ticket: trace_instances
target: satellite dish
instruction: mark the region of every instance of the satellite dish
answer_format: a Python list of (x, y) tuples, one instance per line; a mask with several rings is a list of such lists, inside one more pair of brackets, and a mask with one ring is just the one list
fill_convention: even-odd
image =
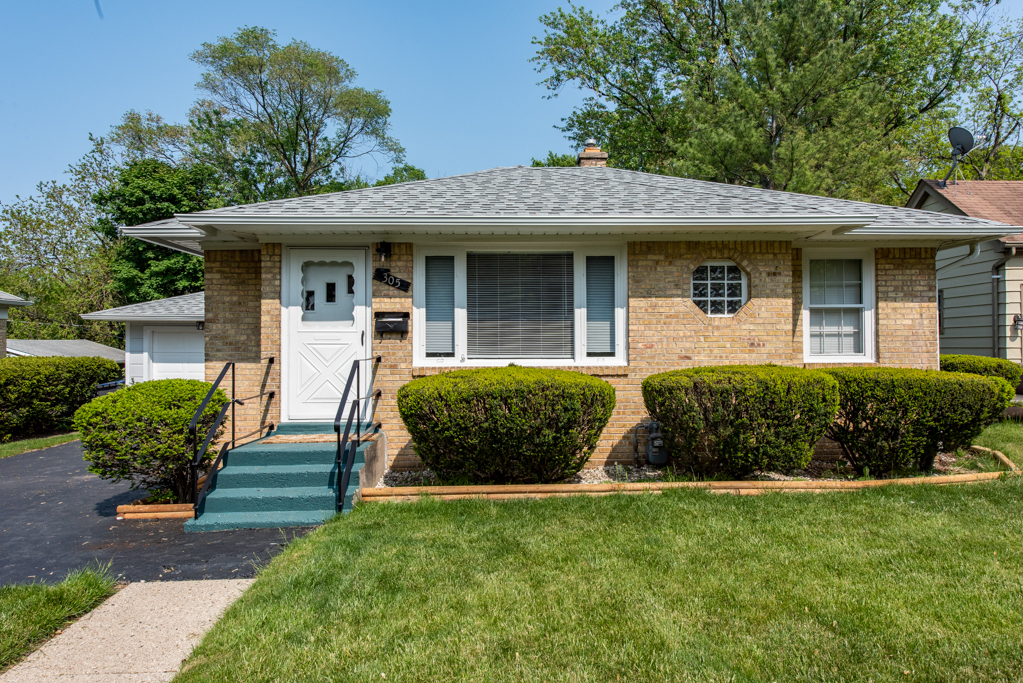
[(961, 127), (952, 127), (948, 133), (948, 138), (953, 149), (953, 155), (959, 156), (964, 155), (972, 150), (975, 143), (974, 138), (971, 132)]
[(952, 167), (943, 180), (938, 183), (938, 186), (943, 189), (947, 187), (947, 180), (957, 171), (959, 163), (962, 157), (972, 150), (975, 144), (974, 137), (971, 132), (961, 127), (952, 127), (948, 132), (948, 138), (952, 148)]

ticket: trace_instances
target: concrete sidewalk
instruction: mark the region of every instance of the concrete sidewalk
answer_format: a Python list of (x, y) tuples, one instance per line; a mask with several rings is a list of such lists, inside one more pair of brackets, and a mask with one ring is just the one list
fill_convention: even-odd
[(254, 580), (250, 579), (231, 580), (148, 582), (132, 583), (33, 653), (23, 662), (0, 677), (0, 683), (18, 683), (60, 681), (67, 683), (151, 683), (171, 681), (181, 664), (204, 634)]

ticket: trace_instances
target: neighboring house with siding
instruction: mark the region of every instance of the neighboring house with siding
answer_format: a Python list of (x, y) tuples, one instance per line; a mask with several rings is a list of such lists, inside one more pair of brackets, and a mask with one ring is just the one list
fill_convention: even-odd
[(7, 330), (6, 332), (7, 321), (9, 317), (9, 309), (31, 305), (33, 302), (26, 300), (4, 291), (0, 290), (0, 357), (3, 357), (6, 353)]
[[(937, 273), (940, 314), (940, 345), (942, 353), (959, 353), (1005, 358), (1023, 364), (1023, 333), (1014, 326), (1014, 317), (1023, 315), (1023, 233), (988, 239), (974, 240), (938, 250)], [(906, 207), (956, 216), (972, 217), (997, 221), (1011, 225), (1023, 225), (1023, 181), (975, 181), (951, 183), (943, 189), (936, 180), (920, 180)]]
[[(856, 364), (922, 368), (938, 368), (935, 253), (946, 244), (994, 240), (1023, 229), (981, 219), (606, 168), (606, 155), (593, 145), (580, 154), (579, 168), (501, 168), (445, 178), (216, 209), (122, 230), (124, 234), (202, 256), (205, 261), (205, 378), (212, 381), (227, 361), (238, 362), (239, 433), (252, 433), (272, 423), (332, 421), (353, 361), (380, 355), (383, 361), (364, 377), (361, 396), (382, 392), (368, 407), (383, 424), (390, 464), (395, 470), (420, 467), (395, 406), (396, 389), (415, 378), (456, 369), (514, 364), (575, 370), (604, 378), (616, 388), (619, 402), (590, 465), (632, 461), (632, 429), (647, 417), (639, 385), (650, 374), (676, 368), (725, 363), (771, 363), (808, 367)], [(379, 331), (376, 315), (409, 320), (408, 333)]]
[(83, 319), (123, 322), (125, 326), (125, 348), (121, 360), (125, 365), (125, 383), (129, 384), (156, 379), (205, 379), (205, 344), (203, 326), (205, 305), (203, 291), (170, 298), (119, 307), (82, 315)]

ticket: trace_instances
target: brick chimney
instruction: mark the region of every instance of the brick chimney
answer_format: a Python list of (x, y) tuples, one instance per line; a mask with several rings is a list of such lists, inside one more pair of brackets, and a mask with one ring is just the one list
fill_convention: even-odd
[(606, 167), (608, 157), (608, 153), (602, 152), (595, 139), (591, 138), (586, 140), (584, 150), (577, 155), (577, 167)]

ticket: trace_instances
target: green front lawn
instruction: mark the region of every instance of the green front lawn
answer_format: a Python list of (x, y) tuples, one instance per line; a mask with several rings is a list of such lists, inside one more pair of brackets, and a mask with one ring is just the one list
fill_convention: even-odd
[(0, 586), (0, 672), (12, 665), (75, 618), (91, 610), (113, 593), (114, 581), (105, 571), (82, 570), (70, 573), (61, 583), (54, 585), (37, 584)]
[(1023, 516), (1023, 478), (954, 487), (892, 487), (846, 493), (784, 494), (744, 497), (693, 491), (503, 502), (465, 501), (365, 505), (288, 546), (195, 649), (176, 681), (908, 681), (1001, 681), (1023, 679)]
[(1005, 421), (988, 427), (974, 442), (974, 444), (1000, 451), (1004, 454), (1018, 466), (1023, 468), (1023, 422), (1015, 421)]
[(4, 443), (0, 443), (0, 458), (11, 456), (34, 450), (51, 447), (79, 439), (78, 431), (65, 434), (36, 438), (25, 439)]

